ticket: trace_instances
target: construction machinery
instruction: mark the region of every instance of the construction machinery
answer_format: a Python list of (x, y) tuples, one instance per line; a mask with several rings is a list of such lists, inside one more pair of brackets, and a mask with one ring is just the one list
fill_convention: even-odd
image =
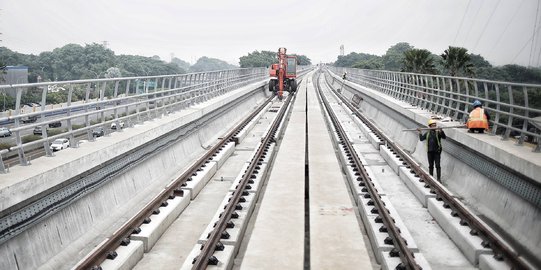
[(286, 54), (287, 48), (279, 48), (277, 55), (278, 59), (278, 64), (272, 64), (270, 71), (269, 91), (273, 92), (277, 95), (280, 100), (283, 98), (283, 91), (295, 92), (297, 88), (296, 74), (297, 60), (296, 56)]

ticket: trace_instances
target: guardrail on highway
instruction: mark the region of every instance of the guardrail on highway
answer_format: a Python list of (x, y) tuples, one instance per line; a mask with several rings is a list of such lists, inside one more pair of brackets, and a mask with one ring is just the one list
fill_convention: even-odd
[[(140, 77), (97, 79), (10, 85), (0, 85), (0, 92), (15, 89), (16, 93), (16, 105), (11, 116), (0, 118), (0, 123), (13, 123), (11, 130), (15, 138), (15, 145), (6, 150), (0, 151), (2, 158), (10, 151), (17, 151), (20, 165), (28, 165), (28, 160), (24, 152), (42, 144), (47, 155), (52, 155), (49, 145), (52, 140), (59, 138), (68, 138), (72, 147), (78, 145), (74, 135), (80, 135), (86, 133), (87, 138), (92, 142), (93, 138), (92, 130), (113, 123), (118, 126), (125, 121), (127, 126), (144, 118), (158, 117), (169, 112), (184, 108), (251, 83), (268, 78), (268, 68), (251, 68), (184, 74)], [(40, 108), (27, 113), (22, 113), (21, 104), (23, 92), (31, 91), (41, 96)], [(46, 131), (48, 124), (60, 122), (65, 124), (58, 134), (49, 137)], [(30, 141), (22, 135), (30, 132), (40, 125), (43, 131), (40, 139)], [(54, 96), (57, 100), (61, 99), (66, 105), (56, 109), (47, 102)], [(38, 117), (37, 122), (24, 124), (22, 120), (32, 116)], [(64, 91), (49, 92), (53, 85), (63, 87)], [(0, 158), (0, 172), (6, 172), (4, 162)]]
[(347, 80), (386, 94), (415, 106), (428, 110), (436, 114), (448, 116), (457, 121), (464, 122), (473, 108), (472, 104), (474, 100), (479, 100), (491, 116), (490, 123), (490, 134), (499, 135), (506, 141), (510, 136), (517, 138), (517, 144), (522, 145), (526, 142), (534, 144), (534, 152), (541, 152), (541, 85), (515, 83), (468, 78), (411, 73), (336, 67), (327, 67), (334, 73), (339, 76), (347, 72)]
[[(0, 95), (6, 95), (8, 91), (16, 93), (16, 102), (14, 110), (9, 114), (0, 118), (0, 125), (12, 124), (11, 130), (15, 138), (15, 145), (8, 149), (0, 150), (0, 173), (6, 173), (6, 168), (3, 161), (10, 152), (17, 151), (20, 165), (29, 165), (28, 158), (24, 155), (28, 151), (42, 146), (45, 150), (46, 155), (53, 156), (49, 146), (52, 141), (59, 138), (68, 138), (72, 147), (77, 147), (78, 142), (75, 136), (86, 136), (90, 142), (94, 140), (92, 130), (114, 123), (119, 127), (122, 121), (127, 127), (144, 119), (148, 119), (179, 110), (257, 81), (268, 80), (270, 71), (265, 67), (261, 67), (183, 74), (82, 80), (35, 83), (10, 85), (0, 85)], [(41, 96), (41, 101), (32, 101), (39, 106), (28, 110), (23, 109), (22, 99), (24, 92), (32, 91), (36, 95)], [(31, 133), (36, 126), (40, 126), (43, 131), (39, 139), (31, 140), (24, 133)], [(46, 131), (49, 124), (60, 122), (65, 124), (50, 137)], [(310, 70), (312, 66), (297, 66), (298, 75)], [(28, 123), (27, 118), (37, 116), (37, 122)], [(61, 99), (62, 106), (50, 106), (58, 103), (49, 101)]]

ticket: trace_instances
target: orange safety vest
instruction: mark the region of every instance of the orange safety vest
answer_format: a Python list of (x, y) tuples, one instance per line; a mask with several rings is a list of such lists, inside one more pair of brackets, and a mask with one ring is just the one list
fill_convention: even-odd
[(488, 129), (488, 121), (483, 108), (479, 107), (474, 109), (474, 110), (470, 112), (469, 117), (467, 123), (467, 127), (468, 129), (475, 128), (479, 128)]

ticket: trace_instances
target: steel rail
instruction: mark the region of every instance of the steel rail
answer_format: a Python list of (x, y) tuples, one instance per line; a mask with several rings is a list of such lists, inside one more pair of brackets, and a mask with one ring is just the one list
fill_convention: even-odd
[(166, 201), (177, 196), (182, 196), (183, 192), (181, 188), (186, 181), (198, 172), (199, 169), (207, 163), (212, 158), (215, 153), (222, 149), (222, 147), (228, 143), (233, 141), (233, 137), (249, 123), (273, 98), (270, 97), (264, 102), (244, 120), (223, 137), (221, 138), (220, 142), (210, 149), (205, 155), (200, 158), (182, 174), (156, 196), (140, 211), (126, 222), (114, 233), (89, 255), (78, 264), (75, 269), (101, 269), (100, 265), (104, 260), (109, 258), (113, 259), (117, 256), (115, 250), (121, 245), (125, 245), (129, 244), (129, 238), (132, 233), (137, 232), (142, 224), (147, 222), (151, 215), (159, 213), (159, 207), (167, 205)]
[[(318, 73), (316, 85), (318, 94), (323, 102), (323, 104), (338, 134), (340, 141), (346, 151), (350, 154), (352, 159), (351, 161), (357, 169), (363, 179), (372, 199), (385, 226), (389, 235), (393, 240), (393, 244), (397, 249), (402, 262), (402, 266), (406, 269), (417, 270), (421, 269), (415, 260), (413, 253), (409, 249), (406, 242), (401, 235), (399, 228), (394, 224), (394, 220), (389, 212), (374, 186), (369, 175), (355, 151), (353, 146), (347, 138), (347, 134), (340, 124), (339, 120), (333, 111), (327, 99), (322, 92), (322, 91), (319, 79), (320, 73)], [(401, 269), (398, 265), (396, 269)]]
[(424, 182), (426, 188), (430, 188), (431, 192), (436, 194), (436, 200), (443, 201), (444, 207), (453, 209), (453, 215), (458, 216), (461, 220), (461, 225), (466, 225), (470, 226), (472, 235), (477, 235), (484, 240), (483, 245), (488, 248), (492, 248), (497, 258), (503, 257), (507, 259), (511, 265), (519, 269), (527, 269), (529, 268), (525, 262), (519, 258), (519, 254), (516, 253), (513, 248), (492, 231), (489, 226), (469, 210), (457, 199), (445, 189), (441, 183), (437, 182), (434, 178), (424, 171), (418, 163), (406, 152), (402, 148), (396, 144), (372, 122), (361, 114), (357, 108), (348, 100), (339, 93), (334, 92), (341, 100), (353, 113), (361, 121), (373, 132), (377, 135), (394, 154), (399, 156), (410, 171), (420, 178), (419, 181)]
[(257, 151), (255, 156), (250, 163), (237, 188), (234, 192), (232, 197), (221, 215), (219, 220), (216, 224), (207, 241), (203, 245), (201, 252), (194, 260), (192, 269), (197, 270), (205, 269), (211, 263), (219, 262), (213, 255), (215, 251), (220, 249), (219, 241), (220, 241), (222, 234), (226, 227), (234, 212), (235, 208), (238, 204), (245, 188), (257, 167), (260, 160), (268, 148), (270, 144), (275, 142), (275, 134), (278, 128), (281, 124), (288, 106), (292, 103), (292, 99), (294, 99), (295, 95), (289, 95), (284, 101), (284, 103), (273, 122), (269, 131), (262, 141)]

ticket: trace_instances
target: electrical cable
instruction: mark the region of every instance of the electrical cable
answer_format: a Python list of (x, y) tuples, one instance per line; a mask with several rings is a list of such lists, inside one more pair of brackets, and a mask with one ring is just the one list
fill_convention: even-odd
[[(521, 49), (513, 59), (511, 62), (512, 63), (514, 63), (517, 58), (522, 52), (526, 47), (532, 40), (533, 38), (533, 34), (526, 42)], [(534, 34), (537, 30), (538, 33), (540, 29), (541, 31), (541, 25), (540, 25), (534, 30)]]
[(535, 40), (536, 34), (536, 32), (535, 31), (537, 27), (538, 23), (539, 7), (540, 3), (538, 0), (538, 2), (535, 19), (533, 31), (532, 37), (533, 39), (531, 46), (530, 55), (529, 60), (528, 67), (531, 67), (532, 57), (533, 50), (534, 46), (536, 43), (536, 38)]
[[(481, 3), (479, 7), (476, 12), (475, 16), (473, 18), (474, 21), (471, 23), (470, 27), (467, 32), (465, 41), (466, 41), (470, 40), (468, 39), (471, 29), (473, 28), (472, 25), (474, 25), (475, 19), (479, 18), (478, 17), (479, 12), (481, 8), (483, 5), (483, 1), (481, 1)], [(463, 46), (461, 47), (466, 47), (464, 46)]]
[(486, 22), (481, 33), (478, 38), (473, 49), (473, 51), (475, 51), (480, 40), (483, 36), (485, 32), (487, 27), (493, 16), (500, 3), (501, 0), (498, 0), (497, 4), (496, 5), (492, 11), (492, 12), (489, 18)]
[(465, 11), (460, 24), (454, 39), (453, 44), (454, 45), (456, 44), (456, 40), (461, 29), (465, 18), (471, 2), (471, 0), (469, 0), (468, 3), (468, 4)]
[[(541, 48), (539, 48), (538, 53), (537, 67), (541, 67)], [(541, 24), (541, 19), (540, 17), (539, 23)], [(541, 39), (539, 35), (538, 37), (538, 40)]]
[(492, 53), (494, 50), (499, 44), (503, 36), (513, 21), (514, 21), (517, 14), (521, 7), (524, 2), (524, 0), (522, 0), (512, 17), (510, 21), (509, 21), (504, 29), (501, 33), (494, 45), (490, 51), (489, 54), (493, 54)]

